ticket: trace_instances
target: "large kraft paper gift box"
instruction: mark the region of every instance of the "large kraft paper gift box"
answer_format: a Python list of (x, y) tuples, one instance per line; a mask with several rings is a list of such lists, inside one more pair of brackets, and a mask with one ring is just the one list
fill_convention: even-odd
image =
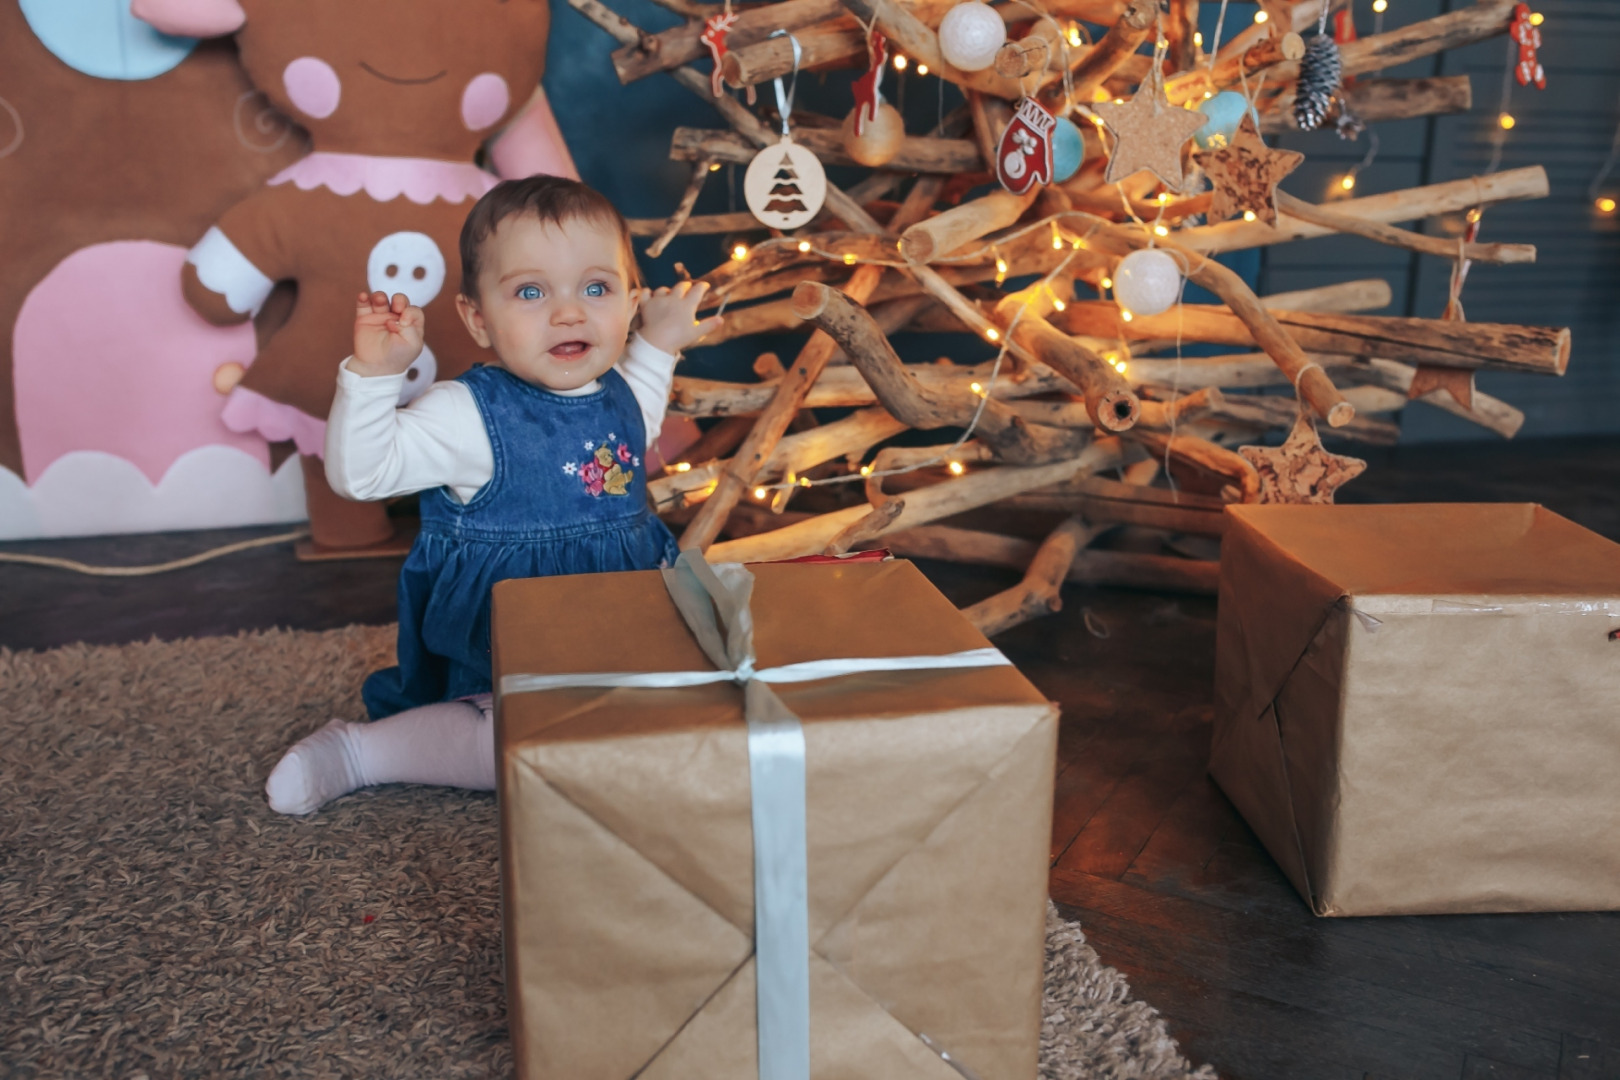
[[(804, 726), (810, 968), (810, 1063), (813, 1077), (962, 1080), (922, 1036), (988, 1080), (1035, 1077), (1041, 1013), (1047, 871), (1058, 712), (1015, 668), (871, 672), (773, 687)], [(754, 894), (748, 739), (739, 686), (718, 683), (678, 689), (573, 688), (498, 695), (498, 761), (507, 993), (518, 1076), (574, 1079), (755, 1078)], [(757, 566), (752, 607), (759, 668), (830, 658), (934, 655), (986, 649), (988, 643), (909, 562)], [(517, 580), (494, 587), (494, 683), (514, 673), (713, 671), (655, 571)]]
[(1215, 727), (1210, 771), (1318, 916), (1607, 909), (1620, 907), (1620, 568), (1620, 546), (1529, 503), (1357, 506), (1231, 506), (1223, 546), (1219, 597)]

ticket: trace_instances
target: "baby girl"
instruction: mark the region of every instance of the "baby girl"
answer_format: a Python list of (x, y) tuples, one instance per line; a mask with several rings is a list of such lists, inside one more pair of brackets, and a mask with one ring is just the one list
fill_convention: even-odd
[[(706, 286), (687, 283), (650, 292), (641, 288), (626, 222), (604, 196), (577, 181), (545, 176), (500, 183), (475, 204), (461, 233), (462, 289), (457, 308), (471, 336), (493, 356), (455, 381), (436, 384), (405, 408), (395, 408), (408, 369), (422, 350), (424, 317), (403, 295), (361, 294), (357, 304), (354, 355), (342, 363), (327, 432), (325, 468), (334, 490), (351, 499), (372, 500), (421, 491), (421, 530), (399, 577), (398, 665), (368, 676), (362, 694), (373, 723), (332, 722), (290, 748), (267, 780), (268, 803), (280, 813), (305, 814), (361, 786), (392, 782), (440, 784), (488, 791), (495, 787), (490, 654), (490, 594), (492, 585), (507, 578), (649, 569), (674, 561), (674, 538), (647, 506), (644, 455), (661, 426), (678, 352), (721, 325), (719, 317), (695, 321)], [(639, 308), (640, 329), (632, 338), (629, 326)]]

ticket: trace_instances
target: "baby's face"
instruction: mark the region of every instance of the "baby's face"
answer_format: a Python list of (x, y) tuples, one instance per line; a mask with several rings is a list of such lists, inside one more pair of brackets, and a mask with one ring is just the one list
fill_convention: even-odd
[(458, 297), (458, 306), (470, 331), (481, 346), (493, 349), (498, 364), (529, 383), (551, 390), (573, 390), (601, 376), (622, 357), (636, 301), (628, 284), (621, 240), (612, 226), (578, 218), (555, 226), (525, 214), (505, 218), (485, 243), (476, 303)]

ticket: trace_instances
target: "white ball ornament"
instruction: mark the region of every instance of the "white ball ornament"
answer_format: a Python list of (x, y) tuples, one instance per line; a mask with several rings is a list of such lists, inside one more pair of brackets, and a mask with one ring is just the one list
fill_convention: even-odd
[(1006, 41), (1006, 27), (1001, 15), (987, 4), (973, 0), (968, 0), (952, 8), (945, 16), (938, 29), (938, 38), (943, 56), (952, 65), (962, 71), (977, 71), (987, 69), (994, 63), (997, 53)]
[(1151, 316), (1166, 312), (1178, 301), (1182, 286), (1181, 267), (1173, 256), (1160, 249), (1144, 249), (1130, 253), (1121, 260), (1114, 275), (1114, 296), (1120, 307), (1134, 315)]

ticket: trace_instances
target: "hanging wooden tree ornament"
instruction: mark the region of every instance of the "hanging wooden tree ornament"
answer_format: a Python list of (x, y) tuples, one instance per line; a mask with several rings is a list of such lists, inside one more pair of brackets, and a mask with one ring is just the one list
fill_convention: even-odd
[(1252, 115), (1245, 115), (1230, 145), (1197, 154), (1196, 158), (1213, 187), (1209, 219), (1212, 224), (1241, 214), (1252, 213), (1259, 219), (1268, 223), (1276, 223), (1276, 186), (1305, 160), (1300, 152), (1271, 149), (1259, 134)]
[(1120, 104), (1102, 103), (1091, 106), (1116, 139), (1105, 174), (1105, 183), (1116, 183), (1143, 169), (1149, 170), (1172, 189), (1180, 190), (1185, 179), (1181, 161), (1182, 147), (1206, 121), (1204, 114), (1174, 106), (1165, 97), (1159, 49), (1148, 75), (1130, 100)]
[(789, 124), (802, 50), (796, 37), (784, 30), (776, 30), (770, 36), (788, 36), (792, 46), (793, 65), (791, 86), (785, 90), (781, 77), (773, 80), (782, 127), (781, 141), (761, 150), (749, 164), (744, 180), (744, 194), (750, 210), (758, 220), (769, 227), (785, 231), (796, 229), (810, 222), (820, 211), (826, 195), (826, 179), (823, 166), (810, 150), (792, 141)]
[(887, 41), (882, 33), (874, 29), (868, 36), (869, 66), (867, 72), (855, 80), (852, 89), (856, 106), (845, 120), (842, 130), (842, 141), (846, 150), (857, 163), (870, 167), (880, 167), (897, 156), (905, 136), (903, 119), (898, 111), (884, 102), (880, 85), (888, 54)]
[(1530, 7), (1525, 3), (1520, 3), (1515, 6), (1509, 34), (1518, 45), (1518, 62), (1515, 68), (1515, 77), (1520, 86), (1534, 85), (1538, 89), (1546, 89), (1545, 71), (1538, 58), (1538, 51), (1541, 45), (1540, 30), (1532, 23)]
[(1034, 185), (1051, 183), (1053, 176), (1053, 153), (1052, 138), (1057, 119), (1033, 98), (1026, 97), (1020, 100), (1012, 118), (1003, 132), (997, 149), (996, 168), (998, 179), (1007, 190), (1016, 195), (1026, 194)]
[(1363, 460), (1329, 453), (1322, 447), (1314, 419), (1302, 410), (1287, 438), (1280, 447), (1240, 446), (1237, 452), (1255, 467), (1259, 477), (1259, 502), (1264, 503), (1301, 503), (1332, 504), (1337, 489), (1366, 470), (1368, 464)]

